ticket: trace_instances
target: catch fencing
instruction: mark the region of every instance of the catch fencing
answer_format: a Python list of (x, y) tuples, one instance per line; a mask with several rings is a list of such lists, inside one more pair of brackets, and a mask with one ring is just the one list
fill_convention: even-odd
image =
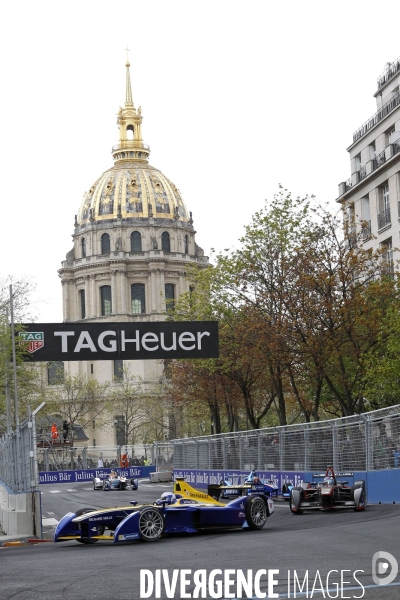
[(153, 465), (157, 471), (173, 469), (173, 444), (169, 442), (155, 442), (151, 444), (141, 444), (122, 446), (79, 446), (75, 444), (71, 446), (69, 442), (65, 443), (61, 441), (53, 443), (45, 443), (39, 441), (37, 451), (39, 472), (74, 470), (83, 470), (97, 468), (129, 467)]
[(336, 471), (370, 471), (400, 468), (400, 404), (392, 407), (354, 416), (330, 420), (208, 436), (179, 439), (173, 441), (173, 459), (174, 469), (235, 470), (249, 471), (255, 469), (266, 471), (324, 471), (328, 465), (332, 465)]
[(24, 493), (31, 492), (38, 489), (39, 481), (37, 463), (36, 432), (35, 419), (34, 415), (29, 415), (28, 418), (19, 425), (16, 430), (5, 434), (0, 437), (0, 480), (4, 483), (15, 493)]

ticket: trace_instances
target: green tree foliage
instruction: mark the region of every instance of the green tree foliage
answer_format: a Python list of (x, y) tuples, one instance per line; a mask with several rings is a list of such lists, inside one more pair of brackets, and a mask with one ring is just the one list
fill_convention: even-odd
[(350, 415), (365, 410), (366, 376), (366, 363), (382, 349), (392, 336), (390, 328), (384, 325), (389, 310), (398, 303), (398, 288), (394, 278), (387, 275), (381, 253), (364, 249), (362, 241), (343, 229), (341, 219), (315, 203), (314, 198), (294, 199), (282, 188), (270, 204), (254, 215), (237, 249), (217, 255), (212, 268), (190, 272), (193, 291), (177, 302), (175, 318), (219, 320), (220, 326), (220, 358), (210, 361), (202, 361), (198, 367), (181, 362), (176, 379), (187, 380), (187, 390), (190, 377), (185, 378), (183, 372), (197, 372), (197, 377), (191, 376), (197, 392), (209, 405), (213, 421), (223, 405), (223, 396), (208, 389), (215, 374), (233, 382), (240, 391), (240, 399), (235, 401), (236, 415), (245, 414), (249, 425), (256, 428), (269, 421), (271, 408), (275, 411), (280, 425), (288, 424), (288, 416), (308, 421), (331, 415)]
[[(21, 329), (20, 323), (32, 320), (30, 301), (30, 295), (35, 286), (28, 279), (14, 280), (10, 277), (0, 281), (0, 432), (5, 431), (7, 422), (6, 397), (9, 393), (11, 412), (11, 426), (15, 427), (15, 412), (14, 377), (12, 359), (11, 332), (10, 323), (11, 312), (10, 307), (10, 284), (12, 284), (14, 321), (16, 335)], [(18, 402), (18, 410), (20, 422), (26, 417), (28, 405), (36, 402), (42, 395), (42, 390), (40, 372), (32, 363), (25, 362), (26, 350), (17, 342), (15, 346), (16, 354)]]

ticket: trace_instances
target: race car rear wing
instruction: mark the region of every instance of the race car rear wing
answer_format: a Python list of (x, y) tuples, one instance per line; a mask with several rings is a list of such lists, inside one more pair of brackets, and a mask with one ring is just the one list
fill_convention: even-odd
[[(335, 476), (338, 477), (354, 477), (354, 473), (352, 472), (344, 472), (342, 473), (335, 473)], [(324, 478), (327, 476), (326, 473), (315, 473), (317, 474), (313, 474), (313, 478)]]

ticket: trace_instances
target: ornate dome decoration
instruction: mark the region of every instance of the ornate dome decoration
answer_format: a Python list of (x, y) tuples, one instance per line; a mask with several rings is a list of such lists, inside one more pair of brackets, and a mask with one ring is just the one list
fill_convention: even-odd
[(157, 218), (177, 220), (190, 223), (189, 215), (179, 192), (175, 185), (158, 170), (148, 164), (150, 149), (148, 145), (144, 144), (141, 135), (142, 116), (140, 107), (136, 109), (132, 101), (130, 74), (130, 63), (126, 62), (126, 99), (124, 108), (119, 108), (117, 123), (119, 127), (119, 143), (111, 148), (115, 165), (99, 177), (85, 194), (77, 218), (77, 225), (80, 229), (84, 229), (91, 223), (121, 219), (125, 220)]

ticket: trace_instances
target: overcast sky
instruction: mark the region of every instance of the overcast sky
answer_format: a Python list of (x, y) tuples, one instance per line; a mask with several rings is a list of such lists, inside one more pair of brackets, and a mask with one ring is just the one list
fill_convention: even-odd
[(125, 47), (129, 45), (134, 105), (143, 107), (143, 140), (151, 146), (150, 162), (178, 186), (189, 210), (193, 212), (198, 244), (209, 254), (211, 248), (222, 249), (235, 246), (254, 213), (283, 185), (295, 195), (313, 194), (337, 210), (338, 183), (351, 176), (347, 151), (353, 132), (375, 113), (376, 78), (400, 55), (398, 30), (400, 2), (392, 0), (383, 3), (346, 1), (326, 2), (316, 1), (154, 0), (138, 1), (70, 0), (66, 3), (26, 0), (2, 3), (0, 11), (2, 26), (0, 41), (2, 76), (0, 101), (2, 226), (0, 240), (1, 276), (29, 277), (37, 287), (32, 310), (40, 322), (62, 321), (61, 284), (57, 272), (72, 244), (73, 222), (83, 196), (102, 172), (112, 166), (111, 146), (119, 141), (115, 114), (125, 98)]

